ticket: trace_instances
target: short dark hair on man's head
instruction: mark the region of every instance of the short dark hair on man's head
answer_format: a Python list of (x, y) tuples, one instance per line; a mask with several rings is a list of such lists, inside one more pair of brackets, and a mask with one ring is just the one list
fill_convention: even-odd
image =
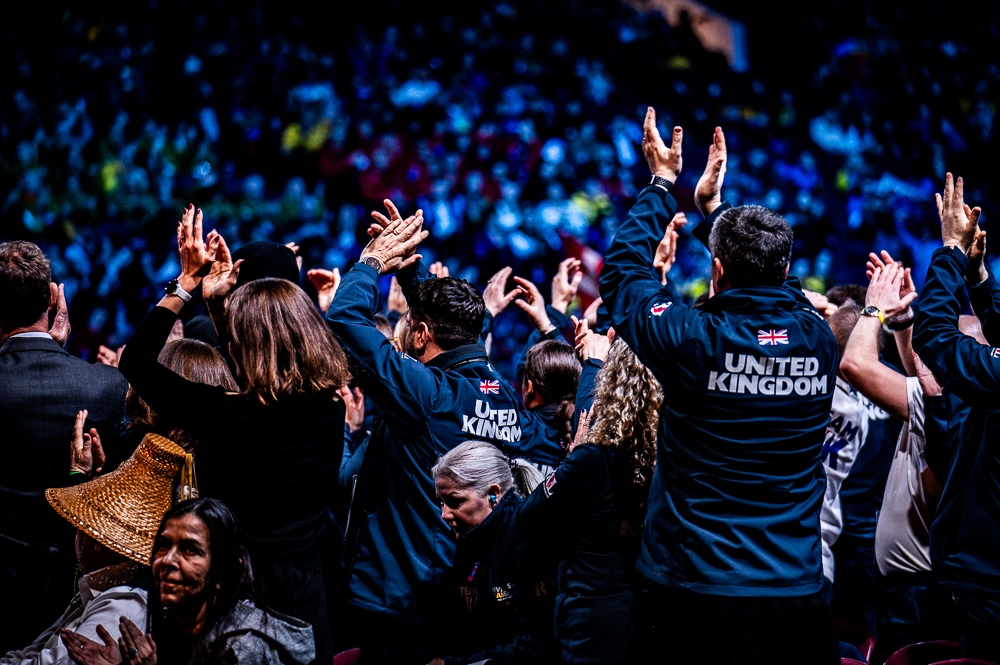
[(837, 285), (829, 289), (825, 295), (830, 302), (839, 307), (845, 304), (848, 300), (852, 300), (860, 306), (864, 306), (866, 299), (867, 288), (858, 284), (847, 284), (843, 285)]
[(409, 301), (411, 326), (422, 321), (427, 325), (438, 346), (446, 351), (463, 345), (477, 343), (481, 333), (486, 310), (482, 294), (470, 282), (452, 277), (440, 277), (425, 281), (419, 285)]
[(792, 229), (785, 219), (770, 209), (754, 205), (747, 205), (726, 210), (714, 223), (709, 240), (709, 246), (712, 256), (719, 259), (731, 284), (737, 287), (764, 286), (775, 286), (783, 283), (787, 266), (790, 260), (793, 236)]
[(48, 309), (50, 301), (51, 264), (39, 247), (33, 243), (25, 241), (0, 242), (0, 319), (7, 327), (16, 328), (27, 327), (37, 322)]

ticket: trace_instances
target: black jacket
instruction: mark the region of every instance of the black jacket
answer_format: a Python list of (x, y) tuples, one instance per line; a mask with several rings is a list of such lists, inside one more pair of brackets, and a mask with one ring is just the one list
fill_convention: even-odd
[(529, 541), (548, 544), (560, 557), (555, 615), (556, 633), (564, 661), (578, 663), (621, 662), (627, 657), (636, 620), (633, 611), (638, 593), (643, 584), (634, 569), (640, 546), (644, 497), (630, 486), (628, 466), (612, 448), (595, 444), (577, 446), (550, 476), (523, 502), (516, 523), (518, 534)]
[(3, 433), (5, 458), (0, 467), (0, 535), (32, 544), (54, 544), (53, 537), (65, 523), (47, 503), (43, 492), (50, 487), (62, 487), (69, 484), (70, 445), (76, 416), (79, 410), (89, 410), (85, 428), (96, 427), (107, 452), (116, 452), (124, 414), (124, 399), (128, 384), (118, 370), (110, 366), (90, 364), (69, 354), (54, 339), (37, 337), (14, 337), (7, 340), (0, 349), (0, 429)]
[(515, 519), (521, 499), (509, 491), (481, 524), (467, 533), (458, 541), (453, 567), (446, 575), (440, 588), (442, 613), (440, 625), (449, 626), (442, 639), (443, 652), (451, 655), (445, 658), (447, 665), (473, 663), (488, 659), (495, 663), (514, 664), (557, 662), (559, 652), (553, 634), (553, 615), (557, 559), (548, 552), (548, 548), (536, 543), (527, 543), (515, 532)]

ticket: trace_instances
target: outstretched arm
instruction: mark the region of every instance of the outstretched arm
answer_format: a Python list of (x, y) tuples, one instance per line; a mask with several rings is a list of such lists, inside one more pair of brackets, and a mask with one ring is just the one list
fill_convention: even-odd
[(920, 358), (944, 383), (945, 388), (953, 391), (967, 404), (992, 410), (1000, 407), (995, 395), (1000, 391), (1000, 355), (995, 348), (982, 345), (959, 330), (957, 323), (961, 305), (956, 295), (964, 285), (969, 266), (966, 251), (975, 238), (976, 227), (965, 208), (963, 180), (959, 178), (955, 182), (949, 172), (942, 201), (942, 235), (945, 246), (934, 251), (914, 328), (913, 346)]
[[(848, 341), (840, 367), (841, 371), (850, 383), (867, 398), (893, 415), (905, 421), (909, 419), (908, 397), (905, 376), (880, 363), (878, 341), (882, 318), (862, 315), (859, 319)], [(868, 288), (865, 305), (876, 308), (883, 318), (890, 318), (907, 309), (917, 294), (911, 292), (902, 301), (899, 295), (905, 272), (894, 262), (883, 268), (876, 268)]]
[(686, 334), (687, 327), (701, 314), (676, 302), (669, 290), (662, 286), (653, 265), (655, 252), (678, 205), (669, 191), (681, 168), (681, 147), (683, 136), (680, 126), (674, 129), (670, 149), (665, 146), (656, 128), (654, 110), (650, 108), (646, 116), (643, 146), (651, 171), (664, 181), (645, 188), (616, 234), (606, 256), (600, 279), (601, 296), (609, 311), (616, 334), (621, 335), (646, 366), (656, 366), (674, 351)]

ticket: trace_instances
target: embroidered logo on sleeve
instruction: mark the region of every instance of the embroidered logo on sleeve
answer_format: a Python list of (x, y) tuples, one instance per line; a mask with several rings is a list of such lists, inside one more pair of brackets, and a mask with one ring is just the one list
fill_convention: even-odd
[(650, 311), (652, 315), (657, 316), (661, 315), (669, 308), (672, 303), (667, 302), (665, 303), (658, 303), (653, 305)]
[(479, 386), (480, 391), (485, 395), (494, 394), (499, 395), (500, 390), (499, 381), (497, 380), (481, 380)]
[(787, 345), (789, 342), (786, 329), (779, 330), (775, 330), (758, 330), (757, 339), (760, 346), (771, 345)]
[(543, 487), (546, 497), (550, 496), (553, 488), (557, 482), (556, 477), (554, 472), (551, 472), (545, 481)]

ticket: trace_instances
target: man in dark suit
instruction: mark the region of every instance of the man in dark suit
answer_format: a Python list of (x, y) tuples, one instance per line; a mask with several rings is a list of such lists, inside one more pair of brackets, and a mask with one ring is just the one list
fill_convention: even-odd
[[(61, 288), (51, 282), (51, 265), (40, 249), (28, 241), (0, 243), (0, 430), (2, 434), (3, 462), (0, 466), (0, 618), (0, 653), (30, 643), (64, 608), (76, 591), (74, 587), (75, 554), (73, 544), (74, 530), (49, 507), (44, 496), (45, 488), (67, 486), (87, 479), (85, 475), (70, 476), (70, 446), (76, 414), (85, 409), (89, 411), (85, 432), (96, 426), (109, 453), (115, 449), (124, 417), (124, 399), (128, 384), (115, 367), (90, 364), (67, 353), (61, 345), (69, 331)], [(61, 304), (57, 323), (50, 334), (49, 311)]]

